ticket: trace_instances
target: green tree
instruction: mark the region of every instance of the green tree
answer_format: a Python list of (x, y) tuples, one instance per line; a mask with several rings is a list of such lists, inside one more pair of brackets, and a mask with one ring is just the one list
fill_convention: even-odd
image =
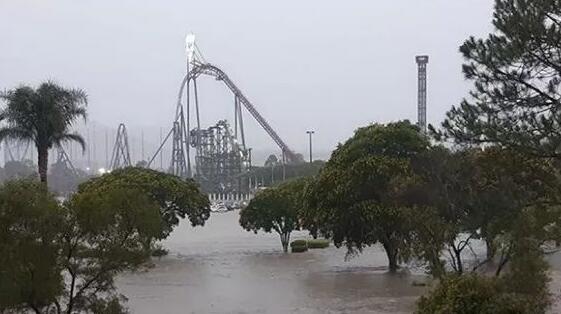
[(313, 211), (314, 221), (320, 233), (333, 239), (336, 246), (346, 245), (349, 253), (360, 252), (364, 247), (380, 243), (386, 251), (390, 271), (396, 271), (400, 260), (405, 260), (409, 257), (411, 229), (410, 218), (414, 216), (414, 209), (405, 202), (405, 191), (409, 190), (411, 185), (415, 185), (416, 178), (410, 167), (410, 159), (427, 150), (430, 144), (426, 138), (419, 132), (417, 127), (405, 121), (383, 125), (377, 124), (358, 129), (353, 137), (337, 148), (308, 191), (308, 207)]
[(120, 301), (125, 298), (116, 292), (113, 279), (119, 272), (135, 270), (145, 263), (150, 256), (153, 241), (161, 235), (163, 226), (158, 204), (143, 191), (132, 187), (115, 186), (115, 188), (107, 191), (91, 190), (77, 193), (64, 205), (65, 213), (65, 222), (60, 235), (59, 263), (67, 280), (64, 293), (54, 300), (55, 307), (66, 313), (84, 312), (89, 313), (106, 313), (110, 309), (115, 313), (126, 312)]
[(25, 160), (23, 161), (6, 161), (4, 165), (3, 180), (22, 179), (35, 177), (37, 176), (37, 172), (31, 160)]
[(137, 270), (147, 261), (153, 251), (154, 242), (168, 235), (175, 220), (186, 216), (193, 217), (191, 222), (199, 223), (201, 217), (197, 208), (208, 206), (208, 202), (193, 182), (181, 180), (174, 176), (154, 172), (147, 169), (130, 168), (117, 171), (103, 178), (97, 178), (81, 186), (78, 192), (63, 204), (59, 204), (42, 183), (30, 181), (14, 181), (0, 187), (0, 311), (47, 313), (123, 313), (127, 311), (123, 304), (125, 298), (117, 292), (114, 283), (115, 276), (121, 272)]
[(39, 313), (64, 291), (64, 283), (57, 254), (60, 250), (58, 228), (63, 221), (62, 216), (62, 211), (55, 199), (48, 193), (45, 186), (33, 181), (12, 181), (0, 186), (0, 312), (9, 309), (22, 312), (28, 309)]
[(447, 119), (442, 123), (444, 130), (443, 135), (460, 143), (495, 143), (534, 155), (553, 157), (561, 157), (561, 123), (561, 94), (560, 90), (561, 76), (561, 0), (496, 0), (493, 21), (495, 32), (482, 39), (471, 37), (461, 46), (460, 50), (466, 61), (463, 67), (464, 76), (475, 84), (469, 98), (464, 100), (459, 107), (454, 107), (447, 113)]
[(471, 240), (477, 236), (478, 226), (474, 226), (470, 209), (472, 190), (473, 165), (470, 151), (460, 151), (452, 152), (441, 146), (434, 146), (412, 159), (412, 169), (419, 178), (419, 183), (407, 192), (407, 200), (411, 205), (422, 206), (426, 209), (414, 217), (416, 238), (415, 245), (416, 249), (429, 264), (433, 275), (439, 276), (444, 274), (443, 264), (440, 260), (442, 251), (447, 258), (451, 267), (458, 273), (463, 273), (465, 268), (463, 258), (464, 252), (470, 248)]
[(129, 167), (130, 168), (118, 169), (99, 177), (90, 180), (80, 185), (78, 189), (80, 193), (95, 191), (102, 193), (110, 191), (118, 187), (129, 188), (133, 188), (142, 191), (158, 204), (160, 208), (160, 212), (164, 225), (159, 239), (166, 238), (171, 232), (175, 226), (179, 224), (180, 219), (187, 217), (193, 226), (203, 225), (210, 215), (210, 204), (207, 196), (200, 192), (199, 188), (196, 182), (190, 179), (184, 180), (176, 176), (145, 168), (141, 168)]
[(61, 162), (56, 162), (51, 165), (49, 172), (49, 183), (48, 185), (51, 191), (52, 191), (58, 195), (65, 196), (77, 190), (79, 184), (83, 183), (89, 178), (88, 174), (80, 169), (72, 169), (68, 167), (65, 163)]
[[(496, 238), (506, 232), (510, 232), (513, 228), (520, 216), (532, 206), (548, 207), (556, 202), (558, 188), (561, 184), (559, 180), (559, 173), (550, 160), (526, 156), (514, 150), (497, 147), (489, 147), (484, 150), (478, 151), (472, 155), (474, 165), (472, 174), (471, 189), (470, 219), (472, 224), (472, 230), (479, 229), (481, 236), (487, 244), (488, 260), (495, 256)], [(545, 214), (551, 209), (544, 209)], [(557, 219), (553, 215), (549, 215), (553, 219)]]
[(4, 93), (0, 94), (0, 98), (6, 101), (6, 106), (0, 112), (0, 118), (5, 124), (0, 130), (0, 140), (16, 140), (29, 141), (35, 144), (38, 155), (38, 168), (39, 176), (42, 182), (47, 182), (48, 159), (49, 149), (68, 141), (77, 141), (84, 149), (84, 139), (78, 134), (70, 131), (74, 123), (81, 117), (85, 119), (86, 113), (87, 96), (83, 90), (75, 89), (66, 89), (52, 82), (47, 82), (40, 85), (37, 89), (27, 86), (22, 86)]
[[(511, 234), (524, 214), (528, 220), (528, 213), (538, 214), (529, 208), (538, 206), (543, 209), (542, 215), (531, 219), (537, 222), (534, 236), (542, 242), (554, 240), (556, 228), (548, 227), (552, 232), (545, 233), (538, 231), (549, 223), (543, 216), (554, 222), (558, 219), (555, 205), (557, 190), (560, 185), (558, 172), (548, 160), (525, 156), (515, 151), (498, 147), (488, 147), (484, 150), (474, 149), (452, 152), (437, 146), (413, 159), (414, 172), (421, 178), (422, 185), (415, 186), (419, 189), (410, 199), (411, 204), (433, 208), (433, 210), (423, 214), (421, 220), (416, 225), (416, 239), (415, 244), (421, 255), (437, 256), (443, 249), (453, 269), (460, 274), (466, 270), (462, 256), (463, 250), (470, 249), (472, 240), (481, 238), (487, 243), (487, 258), (473, 267), (477, 268), (494, 261), (495, 253), (500, 244), (503, 248), (499, 264), (507, 262), (512, 255), (505, 247), (506, 235)], [(439, 267), (438, 259), (426, 259), (430, 262), (435, 262), (434, 266)]]
[(301, 229), (299, 214), (303, 204), (303, 192), (306, 186), (306, 180), (301, 179), (284, 183), (279, 186), (267, 189), (260, 192), (251, 200), (247, 207), (243, 208), (240, 212), (240, 224), (245, 230), (256, 232), (262, 230), (268, 233), (274, 231), (278, 233), (280, 237), (282, 246), (284, 252), (288, 252), (288, 245), (290, 241), (290, 236), (293, 231)]

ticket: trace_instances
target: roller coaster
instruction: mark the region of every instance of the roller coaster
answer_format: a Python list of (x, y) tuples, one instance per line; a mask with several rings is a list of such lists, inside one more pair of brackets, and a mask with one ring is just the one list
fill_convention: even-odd
[[(190, 34), (186, 39), (187, 63), (187, 72), (180, 85), (176, 106), (176, 110), (172, 126), (153, 156), (147, 163), (149, 168), (167, 143), (171, 141), (171, 159), (168, 171), (173, 174), (185, 178), (192, 178), (199, 182), (203, 190), (209, 193), (229, 194), (234, 193), (246, 193), (249, 188), (248, 182), (244, 180), (244, 174), (251, 169), (251, 149), (246, 146), (243, 117), (244, 108), (251, 115), (279, 148), (282, 155), (282, 160), (291, 163), (302, 162), (302, 156), (294, 152), (278, 134), (228, 75), (221, 69), (205, 60), (195, 42), (194, 35)], [(201, 108), (199, 102), (197, 80), (203, 76), (207, 76), (222, 82), (227, 89), (232, 93), (234, 105), (234, 121), (233, 128), (227, 120), (220, 120), (215, 125), (204, 128), (200, 125)]]
[[(187, 64), (186, 73), (181, 81), (175, 107), (175, 113), (169, 131), (147, 163), (143, 161), (136, 165), (151, 167), (159, 155), (161, 161), (163, 150), (171, 149), (171, 159), (168, 168), (160, 169), (183, 178), (196, 180), (204, 191), (214, 198), (230, 198), (249, 193), (252, 185), (248, 174), (252, 167), (252, 150), (247, 146), (244, 128), (244, 113), (248, 113), (269, 136), (280, 150), (282, 163), (296, 163), (303, 162), (302, 156), (293, 151), (259, 112), (256, 107), (226, 73), (217, 66), (206, 61), (195, 42), (194, 35), (190, 34), (186, 39)], [(233, 96), (234, 114), (233, 123), (222, 118), (213, 125), (202, 127), (201, 122), (201, 107), (199, 103), (199, 90), (196, 82), (203, 76), (210, 77), (222, 83)], [(133, 165), (129, 145), (126, 127), (122, 122), (118, 128), (110, 160), (106, 166), (108, 171)], [(5, 161), (22, 161), (27, 158), (30, 143), (15, 143), (3, 142)], [(63, 147), (59, 145), (54, 163), (76, 173), (76, 169)], [(253, 186), (257, 185), (254, 178)]]

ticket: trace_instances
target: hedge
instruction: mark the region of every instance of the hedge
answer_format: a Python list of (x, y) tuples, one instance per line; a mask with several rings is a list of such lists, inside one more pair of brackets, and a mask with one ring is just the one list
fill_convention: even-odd
[(314, 240), (309, 240), (307, 241), (307, 245), (309, 249), (321, 249), (329, 247), (330, 243), (329, 240), (323, 239), (312, 239)]

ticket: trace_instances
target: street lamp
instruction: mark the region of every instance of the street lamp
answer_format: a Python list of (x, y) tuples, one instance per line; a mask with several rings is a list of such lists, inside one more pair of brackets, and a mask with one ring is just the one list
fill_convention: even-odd
[(309, 135), (309, 162), (312, 163), (312, 135), (316, 132), (312, 130), (309, 130), (305, 132)]

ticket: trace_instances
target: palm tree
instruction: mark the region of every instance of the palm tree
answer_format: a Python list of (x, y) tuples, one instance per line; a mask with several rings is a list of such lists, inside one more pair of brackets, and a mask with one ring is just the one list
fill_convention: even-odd
[(85, 142), (82, 136), (70, 131), (73, 125), (81, 116), (85, 122), (86, 116), (87, 94), (81, 89), (67, 89), (49, 81), (43, 83), (36, 89), (24, 85), (0, 94), (0, 99), (5, 100), (6, 106), (0, 110), (0, 121), (4, 123), (0, 130), (0, 141), (10, 140), (27, 141), (35, 144), (38, 158), (38, 170), (41, 182), (47, 182), (48, 159), (49, 149), (60, 146), (65, 142), (74, 141), (79, 143), (84, 151)]

